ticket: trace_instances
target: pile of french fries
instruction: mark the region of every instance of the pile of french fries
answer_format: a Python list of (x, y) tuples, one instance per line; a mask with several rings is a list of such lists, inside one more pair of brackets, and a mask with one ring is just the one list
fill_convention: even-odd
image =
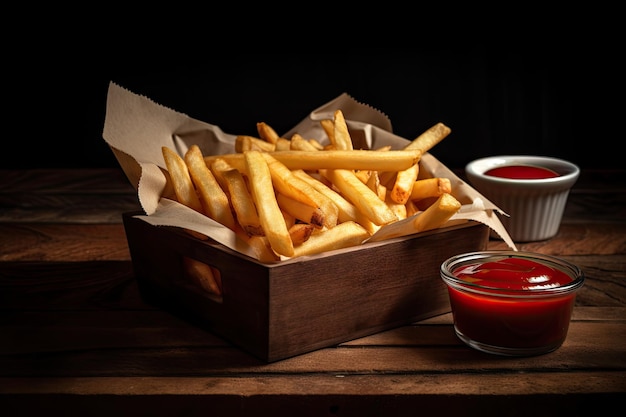
[(416, 215), (412, 224), (416, 233), (441, 227), (462, 207), (453, 195), (449, 178), (420, 177), (420, 157), (451, 133), (450, 128), (438, 122), (399, 151), (388, 147), (370, 150), (355, 149), (342, 110), (335, 110), (333, 118), (319, 121), (328, 139), (327, 146), (317, 139), (307, 139), (296, 133), (290, 138), (280, 137), (272, 127), (264, 122), (257, 123), (258, 137), (241, 135), (236, 138), (235, 153), (219, 155), (203, 155), (199, 147), (193, 144), (183, 157), (168, 147), (162, 147), (164, 160), (178, 202), (200, 212), (230, 229), (249, 244), (262, 262), (272, 262), (361, 244), (385, 225)]

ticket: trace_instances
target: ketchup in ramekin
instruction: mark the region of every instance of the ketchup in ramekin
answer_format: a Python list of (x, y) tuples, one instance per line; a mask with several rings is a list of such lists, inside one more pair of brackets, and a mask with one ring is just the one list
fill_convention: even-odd
[(486, 251), (462, 254), (450, 258), (441, 265), (441, 277), (447, 285), (456, 334), (465, 343), (475, 349), (489, 353), (512, 356), (529, 356), (547, 353), (560, 347), (566, 338), (577, 291), (583, 286), (584, 276), (580, 268), (568, 262), (551, 256), (533, 253), (513, 251)]
[(540, 179), (555, 178), (559, 176), (559, 174), (553, 170), (542, 167), (530, 165), (502, 165), (490, 169), (484, 172), (484, 175), (494, 176), (496, 177), (512, 179)]

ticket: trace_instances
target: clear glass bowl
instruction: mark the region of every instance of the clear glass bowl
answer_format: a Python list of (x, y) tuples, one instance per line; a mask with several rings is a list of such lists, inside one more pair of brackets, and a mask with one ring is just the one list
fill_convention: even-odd
[[(483, 251), (456, 255), (443, 262), (440, 269), (441, 277), (447, 286), (456, 335), (468, 346), (487, 353), (510, 356), (531, 356), (551, 352), (560, 347), (566, 338), (577, 291), (582, 287), (585, 277), (579, 267), (556, 257), (534, 253), (514, 251)], [(558, 285), (547, 282), (543, 285), (522, 284), (522, 278), (532, 270), (542, 278), (549, 274), (560, 275), (567, 281)], [(474, 278), (459, 278), (459, 269), (487, 263), (491, 267), (488, 272), (491, 278), (482, 279), (480, 273), (476, 273)], [(519, 269), (500, 266), (503, 261), (529, 263), (538, 267), (529, 268), (525, 265)], [(548, 268), (548, 274), (540, 268)]]

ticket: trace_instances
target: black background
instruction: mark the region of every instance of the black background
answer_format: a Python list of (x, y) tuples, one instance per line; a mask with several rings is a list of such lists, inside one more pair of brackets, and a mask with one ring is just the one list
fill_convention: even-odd
[(545, 155), (567, 159), (584, 168), (624, 167), (620, 142), (624, 136), (621, 51), (580, 43), (514, 44), (504, 48), (496, 42), (449, 46), (441, 44), (414, 48), (344, 48), (337, 54), (337, 48), (297, 48), (307, 53), (277, 52), (270, 48), (259, 52), (227, 52), (210, 50), (192, 53), (125, 50), (125, 55), (91, 54), (81, 55), (77, 49), (51, 60), (42, 56), (24, 65), (4, 64), (11, 74), (5, 85), (5, 149), (2, 153), (2, 168), (71, 168), (116, 167), (117, 163), (102, 137), (107, 91), (110, 81), (191, 117), (219, 126), (227, 133), (256, 135), (256, 122), (265, 121), (282, 134), (308, 115), (310, 111), (345, 92), (359, 101), (381, 110), (388, 116), (397, 135), (412, 139), (437, 122), (444, 122), (453, 132), (431, 152), (450, 168), (460, 168), (474, 158), (498, 154), (522, 154)]

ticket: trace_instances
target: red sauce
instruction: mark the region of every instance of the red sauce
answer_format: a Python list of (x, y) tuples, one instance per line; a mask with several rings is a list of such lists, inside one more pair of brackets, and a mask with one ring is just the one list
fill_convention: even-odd
[(527, 165), (509, 165), (507, 166), (501, 166), (489, 169), (484, 174), (486, 175), (504, 178), (515, 179), (542, 179), (558, 177), (560, 175), (554, 171), (547, 168)]
[[(531, 349), (549, 346), (556, 348), (565, 340), (575, 299), (575, 292), (530, 300), (519, 298), (494, 296), (464, 291), (449, 286), (450, 298), (456, 329), (466, 337), (484, 344), (506, 348)], [(529, 260), (517, 258), (509, 258), (498, 261), (463, 266), (454, 271), (454, 275), (463, 280), (492, 288), (530, 292), (561, 286), (572, 282), (570, 276), (559, 270)], [(492, 292), (501, 292), (495, 289)]]
[(458, 278), (479, 285), (493, 288), (519, 290), (540, 290), (552, 288), (568, 284), (572, 281), (571, 277), (562, 271), (537, 262), (521, 258), (505, 258), (497, 261), (472, 264), (457, 268), (453, 273)]

